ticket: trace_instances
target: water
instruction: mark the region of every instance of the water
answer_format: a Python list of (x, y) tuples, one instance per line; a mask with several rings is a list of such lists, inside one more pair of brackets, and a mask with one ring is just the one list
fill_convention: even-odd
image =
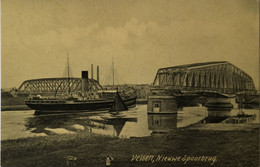
[[(1, 129), (2, 133), (1, 136), (1, 140), (14, 139), (39, 136), (43, 136), (57, 134), (69, 134), (84, 133), (88, 132), (105, 135), (114, 136), (121, 138), (140, 137), (148, 136), (153, 133), (164, 132), (182, 127), (186, 127), (190, 125), (204, 120), (209, 114), (205, 107), (187, 107), (178, 110), (177, 114), (147, 114), (147, 105), (137, 105), (136, 107), (117, 115), (113, 115), (107, 112), (109, 111), (89, 112), (73, 114), (65, 114), (33, 115), (35, 110), (21, 111), (7, 111), (1, 113), (2, 120)], [(256, 114), (256, 118), (251, 121), (253, 123), (259, 123), (259, 114), (258, 110), (242, 110), (247, 114)], [(239, 110), (233, 110), (227, 114), (232, 116), (237, 114)]]

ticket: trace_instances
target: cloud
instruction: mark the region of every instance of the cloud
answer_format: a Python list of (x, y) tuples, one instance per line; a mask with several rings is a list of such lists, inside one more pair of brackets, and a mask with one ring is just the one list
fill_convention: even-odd
[[(75, 5), (71, 9), (67, 3), (60, 3), (55, 7), (55, 3), (51, 5), (42, 2), (43, 8), (36, 6), (36, 10), (31, 6), (25, 5), (9, 15), (12, 19), (7, 19), (7, 14), (3, 11), (3, 25), (2, 56), (4, 85), (18, 84), (27, 79), (45, 77), (59, 77), (65, 69), (67, 50), (70, 54), (74, 76), (79, 76), (81, 70), (90, 70), (90, 64), (100, 65), (100, 75), (101, 79), (109, 68), (113, 58), (120, 74), (126, 83), (151, 83), (158, 68), (199, 62), (227, 60), (242, 69), (258, 81), (258, 56), (259, 32), (258, 9), (254, 7), (255, 3), (242, 1), (211, 1), (205, 0), (184, 2), (177, 0), (173, 1), (165, 1), (161, 3), (152, 2), (147, 6), (147, 2), (138, 2), (132, 6), (127, 3), (127, 10), (123, 9), (118, 5), (111, 9), (101, 3), (93, 7), (87, 2), (69, 2)], [(30, 9), (34, 14), (23, 12), (26, 7)]]

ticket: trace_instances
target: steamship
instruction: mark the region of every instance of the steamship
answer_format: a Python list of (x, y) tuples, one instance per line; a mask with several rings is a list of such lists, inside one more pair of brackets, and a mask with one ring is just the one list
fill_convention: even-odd
[[(114, 108), (115, 103), (119, 97), (121, 101), (126, 108), (135, 107), (136, 105), (136, 96), (134, 93), (130, 94), (127, 94), (117, 89), (111, 90), (104, 89), (96, 90), (91, 90), (89, 84), (90, 83), (88, 77), (88, 71), (82, 71), (81, 84), (82, 90), (75, 95), (70, 92), (70, 87), (68, 90), (67, 96), (56, 97), (56, 92), (54, 97), (43, 97), (39, 95), (33, 97), (29, 97), (24, 103), (29, 107), (35, 110), (35, 114), (58, 113), (78, 112), (87, 111), (111, 110), (111, 108)], [(70, 77), (68, 77), (68, 82), (70, 82)]]
[[(35, 114), (54, 113), (65, 113), (69, 112), (86, 111), (94, 111), (107, 110), (111, 109), (115, 100), (115, 94), (118, 92), (110, 92), (108, 93), (112, 95), (111, 97), (113, 98), (106, 98), (92, 99), (84, 100), (73, 97), (65, 98), (48, 98), (34, 97), (31, 99), (26, 100), (25, 104), (31, 108), (35, 110)], [(136, 97), (134, 96), (132, 97), (126, 98), (122, 97), (122, 99), (124, 103), (128, 108), (130, 107), (134, 107), (136, 104)], [(108, 92), (104, 92), (102, 93), (106, 93)]]

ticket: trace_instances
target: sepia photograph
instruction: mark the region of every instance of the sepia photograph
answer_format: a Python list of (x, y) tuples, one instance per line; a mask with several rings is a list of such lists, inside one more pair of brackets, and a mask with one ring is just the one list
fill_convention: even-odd
[(259, 73), (259, 0), (52, 0), (1, 0), (1, 145), (1, 167), (8, 167), (213, 167), (259, 167), (260, 92)]

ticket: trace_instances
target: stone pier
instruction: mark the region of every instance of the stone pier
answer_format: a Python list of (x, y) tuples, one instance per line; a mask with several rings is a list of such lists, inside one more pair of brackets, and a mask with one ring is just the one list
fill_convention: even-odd
[(153, 95), (148, 97), (148, 103), (147, 110), (149, 114), (172, 114), (170, 113), (176, 114), (177, 112), (177, 105), (176, 98), (175, 96), (163, 95)]

